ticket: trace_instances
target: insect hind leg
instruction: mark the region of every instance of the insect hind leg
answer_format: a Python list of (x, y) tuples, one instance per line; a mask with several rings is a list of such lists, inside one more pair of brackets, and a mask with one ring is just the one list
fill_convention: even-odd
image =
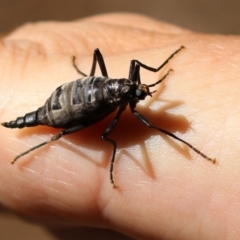
[(55, 135), (49, 140), (41, 143), (31, 148), (26, 151), (21, 153), (14, 158), (11, 162), (13, 164), (21, 157), (28, 154), (28, 153), (37, 149), (54, 141), (58, 140), (64, 135), (66, 135), (80, 130), (88, 126), (81, 125), (80, 126), (76, 126), (71, 128), (66, 129)]

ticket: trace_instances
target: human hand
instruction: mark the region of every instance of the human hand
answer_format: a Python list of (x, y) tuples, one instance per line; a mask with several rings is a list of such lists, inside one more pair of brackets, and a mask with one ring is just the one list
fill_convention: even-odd
[(128, 77), (130, 59), (137, 59), (150, 66), (157, 67), (174, 51), (182, 44), (187, 48), (181, 52), (159, 73), (150, 73), (141, 69), (141, 81), (148, 84), (155, 82), (170, 68), (174, 69), (151, 99), (146, 99), (137, 109), (147, 118), (156, 125), (172, 132), (190, 143), (210, 157), (216, 157), (218, 162), (216, 166), (207, 161), (185, 146), (156, 131), (147, 128), (131, 115), (129, 109), (124, 113), (111, 137), (118, 143), (118, 150), (114, 171), (115, 180), (120, 189), (112, 190), (109, 178), (109, 167), (112, 150), (111, 145), (101, 140), (101, 135), (115, 115), (108, 116), (104, 121), (89, 128), (65, 137), (49, 146), (41, 148), (18, 160), (14, 166), (10, 164), (11, 159), (21, 152), (50, 138), (50, 134), (56, 134), (60, 130), (43, 127), (38, 127), (20, 130), (12, 130), (1, 127), (0, 198), (1, 204), (17, 213), (51, 227), (56, 234), (66, 232), (71, 233), (73, 228), (78, 229), (87, 226), (93, 228), (108, 228), (139, 239), (225, 239), (239, 236), (239, 198), (240, 164), (238, 160), (239, 108), (239, 47), (240, 41), (238, 37), (215, 36), (194, 33), (141, 16), (124, 14), (109, 14), (67, 23), (54, 22), (31, 24), (22, 27), (2, 38), (0, 56), (0, 70), (1, 122), (12, 120), (40, 107), (58, 86), (81, 77), (76, 72), (71, 64), (71, 56), (77, 56), (77, 66), (88, 75), (91, 66), (93, 49), (99, 48), (103, 54), (109, 75), (114, 78)]

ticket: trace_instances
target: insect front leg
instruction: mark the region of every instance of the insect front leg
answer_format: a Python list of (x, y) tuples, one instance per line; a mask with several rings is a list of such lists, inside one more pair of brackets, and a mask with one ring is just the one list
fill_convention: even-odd
[(193, 146), (189, 143), (178, 137), (172, 133), (170, 132), (155, 126), (150, 123), (147, 119), (134, 109), (135, 107), (135, 105), (134, 104), (130, 104), (130, 106), (131, 110), (135, 117), (143, 123), (148, 127), (151, 128), (153, 128), (169, 136), (183, 143), (189, 147), (204, 158), (210, 161), (214, 164), (216, 163), (216, 159), (214, 157), (214, 159), (207, 156), (199, 150)]
[(140, 73), (140, 65), (138, 64), (136, 64), (135, 60), (132, 60), (130, 64), (129, 75), (129, 77), (127, 77), (138, 84), (141, 84)]
[(127, 105), (123, 105), (122, 107), (121, 105), (116, 116), (108, 127), (103, 134), (102, 137), (103, 140), (107, 141), (113, 145), (113, 151), (111, 160), (110, 171), (110, 180), (112, 184), (114, 189), (118, 188), (117, 187), (115, 184), (113, 177), (113, 169), (116, 152), (117, 143), (112, 139), (107, 136), (112, 132), (112, 131), (116, 125), (119, 120), (120, 117), (123, 111), (125, 110), (126, 106)]
[(136, 69), (138, 65), (145, 69), (150, 71), (153, 72), (157, 72), (165, 66), (170, 60), (171, 59), (180, 51), (186, 47), (182, 46), (181, 47), (171, 54), (158, 68), (154, 68), (146, 65), (137, 60), (132, 60), (130, 65), (129, 76), (130, 76), (132, 80), (139, 83), (140, 79), (138, 79), (139, 75), (139, 71), (140, 70)]
[(80, 130), (88, 126), (84, 125), (79, 125), (81, 126), (77, 126), (70, 128), (66, 129), (62, 131), (56, 135), (53, 136), (50, 140), (43, 142), (38, 145), (35, 146), (20, 154), (15, 157), (11, 162), (13, 164), (21, 157), (28, 154), (28, 153), (45, 145), (53, 141), (59, 140), (63, 135), (66, 135)]

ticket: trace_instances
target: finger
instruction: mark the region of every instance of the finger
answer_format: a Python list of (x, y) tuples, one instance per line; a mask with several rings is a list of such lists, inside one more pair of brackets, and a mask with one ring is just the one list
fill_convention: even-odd
[(79, 21), (92, 22), (99, 24), (100, 23), (112, 25), (115, 25), (128, 28), (132, 28), (149, 32), (153, 31), (156, 32), (163, 34), (176, 34), (187, 33), (188, 31), (184, 29), (174, 25), (147, 17), (143, 15), (138, 14), (118, 13), (110, 13), (106, 14), (103, 14), (95, 16), (92, 16), (81, 20)]

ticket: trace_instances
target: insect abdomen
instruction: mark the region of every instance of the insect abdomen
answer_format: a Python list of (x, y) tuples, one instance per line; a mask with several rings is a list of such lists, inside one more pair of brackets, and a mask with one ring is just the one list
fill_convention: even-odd
[(38, 118), (39, 124), (47, 125), (62, 128), (66, 128), (72, 126), (81, 124), (88, 125), (89, 123), (93, 124), (101, 119), (113, 110), (116, 110), (111, 106), (107, 106), (103, 97), (103, 84), (109, 78), (92, 76), (90, 77), (85, 77), (69, 83), (63, 85), (56, 89), (51, 96), (46, 102), (44, 106), (38, 110)]
[(36, 111), (27, 114), (23, 117), (18, 117), (15, 121), (11, 121), (7, 123), (2, 123), (3, 126), (10, 128), (17, 128), (30, 127), (40, 125), (44, 125), (51, 126), (57, 128), (65, 128), (70, 126), (79, 125), (80, 123), (85, 124), (94, 123), (100, 120), (111, 112), (117, 108), (114, 106), (109, 106), (104, 98), (103, 93), (103, 85), (105, 81), (109, 80), (108, 78), (91, 76), (92, 77), (85, 77), (69, 83), (64, 84), (56, 89), (52, 94), (47, 100), (43, 106)]

